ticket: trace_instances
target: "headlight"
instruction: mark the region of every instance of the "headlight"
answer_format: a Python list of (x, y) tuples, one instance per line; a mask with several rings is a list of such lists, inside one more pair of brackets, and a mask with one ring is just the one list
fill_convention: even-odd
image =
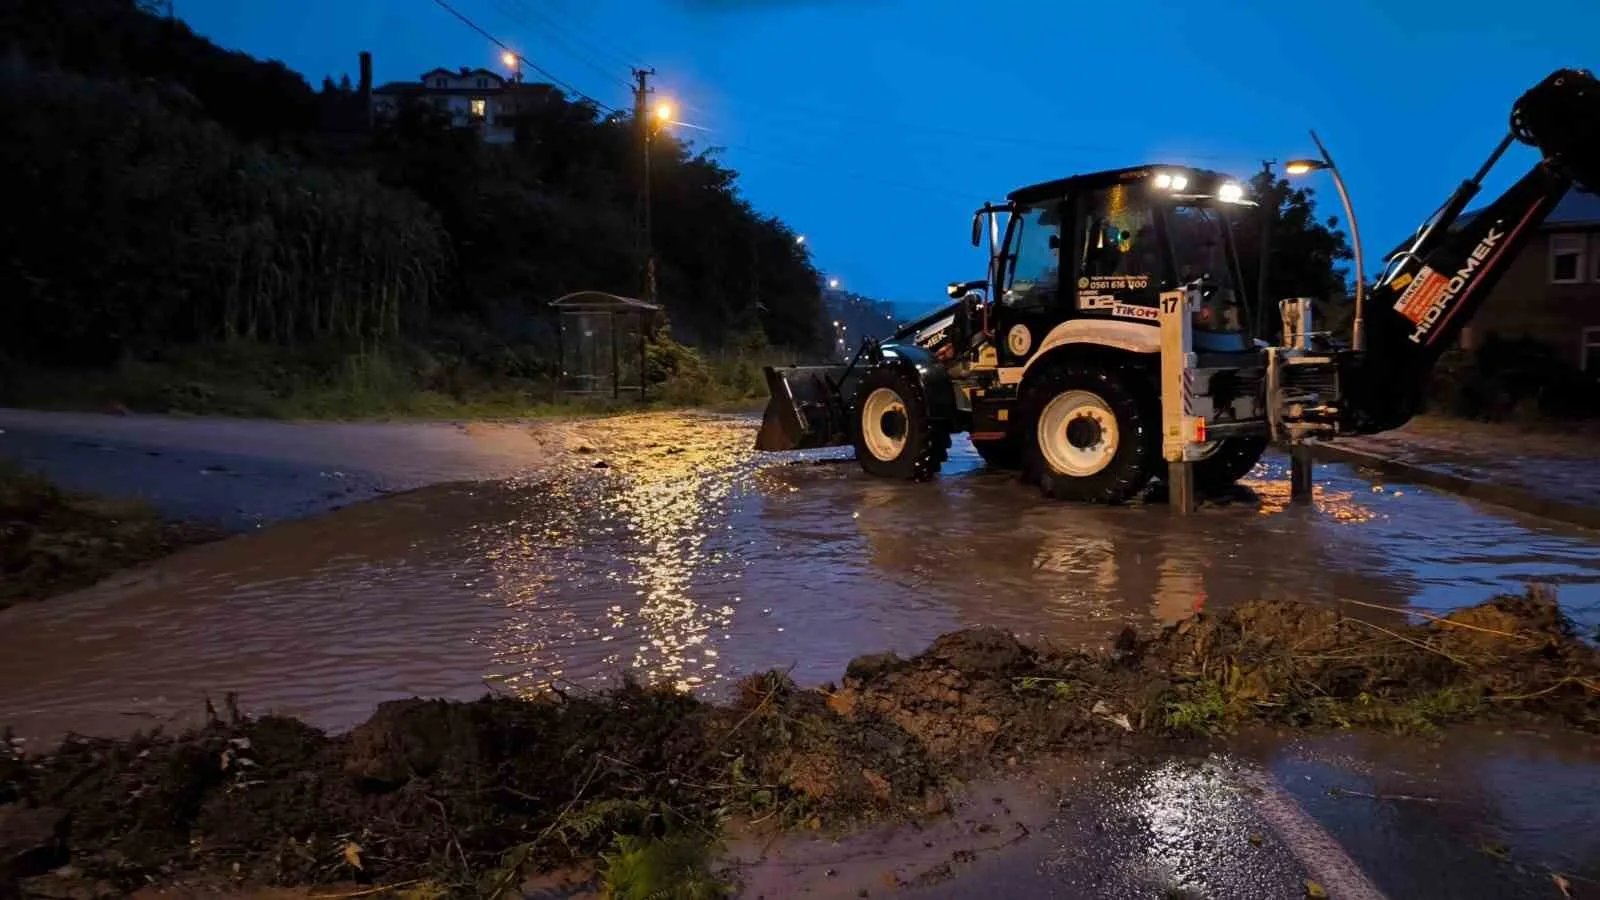
[(1224, 202), (1235, 203), (1241, 201), (1245, 195), (1243, 189), (1238, 183), (1228, 182), (1219, 186), (1217, 193), (1218, 199)]
[(1154, 179), (1154, 183), (1157, 188), (1165, 189), (1171, 186), (1173, 180), (1171, 175), (1167, 173), (1158, 173)]
[(1187, 177), (1180, 175), (1174, 175), (1171, 179), (1171, 185), (1173, 190), (1178, 191), (1184, 190), (1187, 186)]

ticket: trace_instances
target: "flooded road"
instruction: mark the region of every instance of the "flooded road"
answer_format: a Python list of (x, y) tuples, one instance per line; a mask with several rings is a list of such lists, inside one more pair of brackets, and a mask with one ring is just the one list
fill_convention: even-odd
[(65, 732), (112, 733), (197, 717), (206, 697), (237, 691), (243, 709), (293, 714), (324, 728), (343, 729), (367, 717), (379, 701), (416, 695), (455, 697), (610, 683), (623, 668), (713, 693), (741, 675), (777, 667), (805, 685), (836, 679), (853, 656), (885, 650), (914, 654), (941, 632), (982, 623), (1068, 644), (1102, 643), (1127, 623), (1142, 625), (1264, 596), (1434, 609), (1474, 603), (1533, 578), (1558, 584), (1562, 601), (1589, 627), (1600, 621), (1600, 535), (1498, 512), (1418, 488), (1373, 485), (1342, 466), (1319, 466), (1314, 504), (1290, 507), (1286, 463), (1274, 458), (1257, 469), (1241, 495), (1182, 519), (1160, 504), (1112, 509), (1047, 502), (1005, 473), (987, 471), (962, 439), (939, 481), (919, 485), (871, 479), (842, 451), (758, 456), (750, 451), (756, 422), (746, 417), (660, 414), (577, 423), (559, 440), (543, 440), (510, 481), (428, 486), (209, 545), (77, 595), (0, 612), (0, 721), (39, 741)]

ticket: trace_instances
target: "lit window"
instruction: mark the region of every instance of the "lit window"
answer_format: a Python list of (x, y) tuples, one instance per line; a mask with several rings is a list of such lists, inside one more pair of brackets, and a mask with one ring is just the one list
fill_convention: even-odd
[(473, 117), (481, 118), (486, 116), (486, 100), (481, 98), (475, 98), (470, 101), (470, 110)]
[(1600, 375), (1600, 327), (1587, 327), (1583, 329), (1582, 345), (1580, 361), (1583, 371)]
[(1581, 234), (1552, 234), (1550, 238), (1550, 283), (1567, 284), (1583, 282), (1585, 270), (1585, 236)]

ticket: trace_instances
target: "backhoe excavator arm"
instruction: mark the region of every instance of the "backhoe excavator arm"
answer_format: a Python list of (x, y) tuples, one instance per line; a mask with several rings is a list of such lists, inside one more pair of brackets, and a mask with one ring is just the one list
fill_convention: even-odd
[[(1365, 303), (1365, 348), (1350, 355), (1342, 370), (1344, 419), (1342, 432), (1371, 433), (1399, 427), (1415, 412), (1435, 362), (1469, 323), (1493, 287), (1548, 214), (1574, 184), (1587, 191), (1600, 192), (1600, 83), (1586, 71), (1565, 69), (1554, 73), (1520, 97), (1511, 114), (1511, 132), (1472, 179), (1463, 183), (1436, 216), (1422, 228), (1410, 246), (1396, 254)], [(1543, 157), (1532, 170), (1493, 202), (1458, 227), (1452, 228), (1513, 139), (1536, 147)]]

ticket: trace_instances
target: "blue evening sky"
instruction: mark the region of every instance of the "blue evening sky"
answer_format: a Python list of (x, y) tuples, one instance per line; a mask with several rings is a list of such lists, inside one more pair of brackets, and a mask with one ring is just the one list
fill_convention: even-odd
[[(680, 134), (720, 151), (752, 203), (806, 234), (818, 266), (848, 287), (913, 309), (939, 301), (946, 281), (981, 277), (985, 263), (968, 242), (971, 209), (1014, 187), (1067, 174), (1148, 162), (1183, 162), (1249, 175), (1265, 160), (1314, 154), (1307, 130), (1315, 127), (1339, 164), (1352, 193), (1369, 260), (1410, 233), (1483, 159), (1506, 129), (1510, 105), (1521, 92), (1558, 66), (1600, 68), (1600, 1), (1554, 0), (1522, 4), (1483, 0), (1340, 0), (1336, 2), (1080, 2), (1053, 0), (450, 0), (453, 6), (577, 89), (619, 109), (629, 105), (628, 68), (637, 62), (656, 68), (659, 93), (679, 106)], [(178, 15), (223, 46), (282, 60), (317, 85), (324, 74), (355, 76), (359, 50), (373, 51), (377, 81), (410, 80), (434, 66), (498, 66), (498, 51), (430, 0), (177, 0)], [(1534, 160), (1533, 150), (1514, 149), (1489, 190), (1505, 186)], [(1324, 215), (1340, 212), (1333, 186), (1320, 174), (1310, 176)]]

